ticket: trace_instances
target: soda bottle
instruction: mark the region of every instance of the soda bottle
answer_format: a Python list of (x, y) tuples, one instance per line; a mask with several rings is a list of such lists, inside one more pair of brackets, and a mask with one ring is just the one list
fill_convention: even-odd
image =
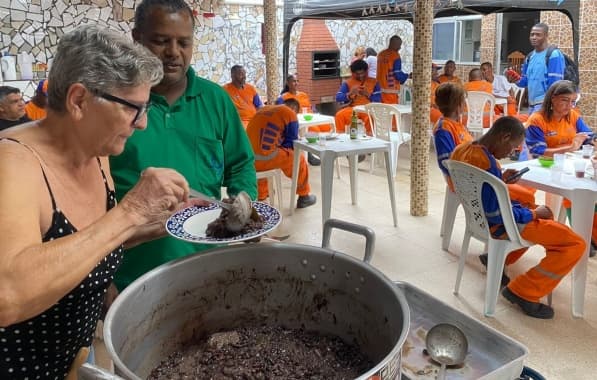
[(350, 130), (350, 139), (357, 139), (358, 127), (358, 119), (356, 113), (357, 112), (353, 110), (351, 121)]

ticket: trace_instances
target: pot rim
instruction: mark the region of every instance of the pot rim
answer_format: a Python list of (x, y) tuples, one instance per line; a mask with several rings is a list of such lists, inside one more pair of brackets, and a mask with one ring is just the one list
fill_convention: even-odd
[[(148, 279), (152, 278), (181, 265), (188, 265), (189, 261), (206, 259), (210, 256), (224, 254), (226, 251), (252, 249), (256, 246), (249, 244), (239, 244), (213, 248), (186, 256), (161, 265), (146, 273), (137, 279), (121, 292), (109, 309), (104, 320), (103, 337), (106, 348), (117, 369), (127, 378), (137, 380), (142, 380), (139, 376), (132, 372), (122, 361), (115, 349), (112, 338), (112, 326), (115, 322), (113, 315), (129, 297), (129, 293), (136, 292), (138, 288), (143, 287)], [(406, 298), (400, 289), (383, 272), (371, 265), (350, 255), (332, 249), (292, 243), (267, 243), (268, 249), (309, 249), (335, 256), (341, 257), (355, 265), (370, 271), (377, 275), (394, 294), (403, 311), (402, 329), (398, 339), (391, 351), (372, 368), (354, 380), (367, 380), (372, 376), (377, 374), (391, 362), (395, 357), (401, 358), (401, 350), (408, 336), (410, 325), (410, 310)], [(400, 365), (397, 372), (400, 377)]]

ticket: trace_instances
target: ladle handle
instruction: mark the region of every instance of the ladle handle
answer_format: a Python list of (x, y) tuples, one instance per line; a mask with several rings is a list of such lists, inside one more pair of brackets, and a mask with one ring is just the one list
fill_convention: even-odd
[(445, 380), (446, 378), (446, 364), (443, 364), (442, 362), (440, 370), (438, 374), (437, 380)]
[(218, 200), (198, 191), (191, 188), (189, 191), (189, 195), (192, 197), (201, 199), (210, 202), (218, 204), (221, 207), (230, 210), (231, 205), (224, 202)]

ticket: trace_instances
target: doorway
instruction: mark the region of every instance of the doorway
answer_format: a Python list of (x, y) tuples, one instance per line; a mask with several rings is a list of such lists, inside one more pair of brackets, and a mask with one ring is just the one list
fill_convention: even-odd
[(540, 11), (522, 12), (504, 13), (503, 17), (502, 30), (501, 55), (501, 63), (499, 72), (503, 72), (508, 66), (508, 55), (515, 51), (519, 51), (525, 55), (529, 53), (532, 49), (529, 39), (530, 31), (532, 26), (540, 22)]

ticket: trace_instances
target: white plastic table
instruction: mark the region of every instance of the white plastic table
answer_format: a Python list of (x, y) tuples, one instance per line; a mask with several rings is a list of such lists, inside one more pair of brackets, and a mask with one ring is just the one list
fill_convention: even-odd
[[(576, 178), (572, 170), (571, 159), (567, 158), (564, 172), (561, 181), (553, 182), (551, 174), (552, 169), (542, 167), (537, 160), (525, 161), (504, 165), (504, 168), (512, 168), (518, 170), (528, 166), (531, 170), (523, 175), (518, 183), (568, 198), (572, 203), (572, 211), (571, 226), (574, 231), (584, 238), (587, 244), (586, 250), (584, 255), (574, 268), (572, 272), (572, 297), (571, 310), (573, 317), (583, 318), (584, 310), (584, 303), (588, 260), (591, 247), (591, 235), (595, 202), (597, 202), (597, 182), (589, 178)], [(587, 159), (587, 165), (591, 165)]]
[(332, 132), (336, 132), (335, 118), (332, 116), (325, 115), (317, 113), (310, 114), (308, 115), (312, 115), (312, 120), (306, 121), (303, 114), (297, 114), (297, 117), (299, 125), (299, 136), (303, 136), (307, 128), (307, 127), (316, 125), (327, 124), (332, 124), (333, 127)]
[(397, 213), (396, 209), (394, 180), (391, 171), (390, 156), (391, 142), (370, 137), (351, 140), (347, 134), (339, 134), (336, 140), (327, 140), (325, 146), (317, 143), (308, 143), (303, 140), (294, 140), (294, 157), (291, 190), (290, 209), (291, 215), (295, 206), (299, 159), (302, 151), (310, 152), (319, 156), (321, 160), (322, 212), (322, 224), (330, 218), (333, 182), (333, 171), (334, 161), (339, 157), (348, 156), (350, 171), (351, 195), (352, 205), (357, 204), (357, 156), (365, 154), (379, 152), (384, 152), (386, 169), (394, 226), (397, 226)]

